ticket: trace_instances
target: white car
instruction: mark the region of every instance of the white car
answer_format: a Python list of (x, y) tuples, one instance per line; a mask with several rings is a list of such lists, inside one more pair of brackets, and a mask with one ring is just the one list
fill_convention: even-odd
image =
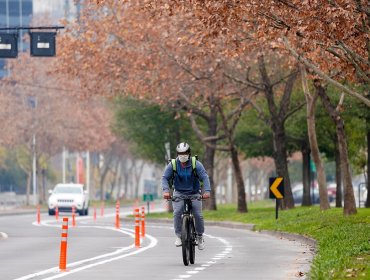
[(83, 190), (83, 184), (76, 184), (70, 183), (72, 184), (57, 184), (53, 191), (49, 190), (50, 196), (48, 202), (49, 215), (55, 215), (55, 210), (58, 205), (58, 212), (72, 212), (72, 207), (75, 206), (75, 211), (79, 213), (79, 215), (88, 215), (89, 199), (88, 192)]

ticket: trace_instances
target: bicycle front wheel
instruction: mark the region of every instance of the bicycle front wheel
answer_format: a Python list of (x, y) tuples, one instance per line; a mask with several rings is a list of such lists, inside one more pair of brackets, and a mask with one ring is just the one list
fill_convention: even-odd
[(189, 223), (189, 259), (191, 264), (194, 264), (195, 260), (195, 253), (196, 235), (195, 230), (194, 219), (192, 218)]
[(190, 245), (191, 239), (191, 238), (189, 230), (191, 226), (190, 225), (189, 216), (183, 216), (182, 223), (181, 242), (182, 240), (182, 252), (183, 262), (185, 266), (188, 266), (189, 265), (190, 257), (190, 249), (191, 243)]

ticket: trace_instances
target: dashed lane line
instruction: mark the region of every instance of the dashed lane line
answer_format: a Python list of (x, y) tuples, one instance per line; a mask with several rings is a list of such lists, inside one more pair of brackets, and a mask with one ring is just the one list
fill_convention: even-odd
[[(91, 258), (82, 260), (72, 263), (68, 264), (68, 272), (60, 272), (59, 267), (55, 267), (31, 274), (15, 279), (16, 280), (26, 280), (45, 275), (47, 278), (43, 278), (43, 280), (50, 280), (59, 278), (96, 266), (100, 265), (120, 259), (124, 258), (129, 256), (138, 254), (156, 246), (159, 240), (147, 234), (145, 236), (149, 239), (150, 243), (146, 246), (130, 252), (124, 253), (129, 250), (134, 249), (134, 244), (130, 245), (131, 246), (121, 248), (110, 253), (105, 254), (101, 255)], [(81, 226), (84, 227), (106, 229), (121, 232), (130, 236), (134, 238), (134, 231), (130, 229), (126, 229), (122, 228), (118, 229), (110, 226)], [(35, 222), (34, 221), (33, 225), (39, 226), (41, 225), (51, 227), (61, 227), (57, 224), (49, 224), (49, 222), (56, 222), (51, 220), (48, 221), (43, 221), (40, 225)], [(56, 274), (54, 273), (59, 273), (48, 278), (47, 275), (50, 274)], [(70, 269), (74, 267), (78, 268)]]

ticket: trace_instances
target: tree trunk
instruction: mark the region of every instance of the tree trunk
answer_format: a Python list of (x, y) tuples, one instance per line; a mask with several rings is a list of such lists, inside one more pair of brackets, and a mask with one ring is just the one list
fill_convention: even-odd
[(316, 89), (320, 97), (325, 108), (330, 115), (336, 126), (336, 131), (338, 140), (338, 144), (341, 162), (341, 169), (343, 178), (344, 190), (344, 215), (350, 215), (357, 213), (354, 194), (352, 183), (352, 178), (350, 173), (347, 143), (344, 128), (344, 121), (339, 115), (335, 108), (331, 103), (330, 100), (320, 82), (316, 80), (314, 83)]
[(274, 154), (274, 158), (276, 169), (277, 175), (284, 178), (284, 191), (283, 208), (289, 209), (294, 208), (294, 201), (292, 193), (290, 179), (288, 170), (287, 157), (286, 141), (284, 124), (279, 123), (278, 125), (273, 125), (273, 136)]
[(301, 148), (302, 156), (302, 173), (303, 189), (302, 206), (311, 206), (312, 204), (310, 190), (311, 190), (310, 185), (310, 150), (307, 142), (303, 140)]
[(237, 208), (238, 212), (243, 213), (244, 213), (248, 212), (246, 200), (245, 189), (244, 181), (240, 167), (240, 164), (238, 156), (238, 152), (235, 146), (233, 145), (230, 152), (231, 154), (233, 169), (237, 187), (238, 193), (238, 199)]
[(314, 162), (316, 166), (317, 174), (317, 178), (319, 187), (320, 205), (320, 210), (326, 210), (330, 208), (327, 193), (326, 179), (324, 169), (319, 150), (316, 136), (315, 121), (315, 111), (317, 96), (316, 92), (312, 97), (308, 88), (306, 76), (306, 72), (305, 68), (301, 64), (301, 73), (303, 89), (305, 95), (307, 106), (307, 121), (308, 133), (312, 157)]
[(273, 133), (274, 157), (277, 175), (284, 178), (284, 191), (283, 208), (288, 208), (286, 209), (294, 208), (294, 204), (287, 162), (287, 154), (285, 130), (285, 122), (289, 109), (291, 95), (295, 81), (297, 78), (297, 69), (292, 70), (288, 79), (286, 81), (282, 97), (281, 95), (279, 106), (276, 106), (274, 94), (274, 86), (270, 79), (266, 69), (263, 56), (258, 56), (259, 66), (259, 70), (263, 84), (269, 112), (269, 124)]
[(101, 174), (100, 179), (100, 187), (101, 201), (105, 201), (106, 200), (105, 193), (105, 179), (108, 172), (108, 168), (107, 166), (104, 170), (103, 174)]
[[(204, 203), (206, 209), (211, 210), (217, 210), (216, 199), (216, 187), (214, 183), (214, 168), (215, 152), (216, 152), (215, 148), (210, 147), (206, 146), (204, 157), (203, 164), (208, 174), (211, 188), (212, 190), (210, 199)], [(215, 110), (212, 112), (210, 112), (210, 117), (208, 123), (208, 130), (207, 135), (209, 136), (213, 136), (217, 134), (217, 111)], [(216, 146), (216, 141), (210, 141), (211, 146)]]
[(368, 119), (367, 122), (367, 126), (369, 127), (367, 133), (367, 196), (366, 200), (365, 205), (366, 208), (370, 208), (370, 125)]
[(143, 170), (144, 166), (145, 166), (145, 162), (140, 162), (140, 164), (141, 165), (137, 166), (137, 162), (136, 160), (134, 161), (135, 165), (134, 171), (135, 187), (135, 199), (137, 199), (140, 197), (138, 196), (139, 190), (139, 185)]
[(338, 147), (338, 142), (336, 138), (335, 143), (336, 141), (335, 150), (335, 155), (336, 173), (336, 206), (337, 208), (341, 208), (342, 206), (342, 183), (341, 166), (340, 155)]

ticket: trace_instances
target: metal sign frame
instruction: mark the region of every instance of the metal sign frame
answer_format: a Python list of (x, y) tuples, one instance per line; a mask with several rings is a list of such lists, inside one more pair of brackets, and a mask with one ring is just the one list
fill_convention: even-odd
[[(10, 27), (0, 28), (0, 38), (4, 37), (6, 39), (4, 44), (2, 44), (0, 39), (0, 58), (16, 58), (18, 55), (18, 44), (19, 30), (29, 30), (29, 34), (31, 38), (30, 52), (31, 56), (44, 57), (50, 57), (55, 56), (56, 52), (55, 51), (56, 46), (55, 39), (57, 31), (64, 28), (64, 26), (41, 26), (37, 27)], [(56, 30), (53, 32), (45, 32), (45, 30)], [(34, 32), (30, 30), (39, 30)], [(3, 31), (7, 31), (8, 33), (2, 32)], [(9, 33), (11, 30), (14, 33)]]

